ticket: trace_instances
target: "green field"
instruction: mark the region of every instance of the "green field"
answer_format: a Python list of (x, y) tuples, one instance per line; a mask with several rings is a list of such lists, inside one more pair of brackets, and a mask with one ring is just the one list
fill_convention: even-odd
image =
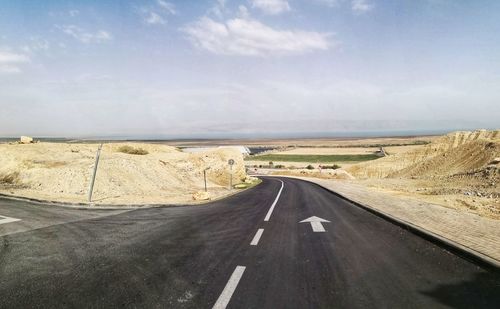
[(296, 155), (274, 154), (265, 154), (267, 155), (254, 156), (250, 156), (245, 158), (245, 160), (250, 161), (257, 161), (295, 162), (322, 163), (345, 162), (359, 162), (378, 159), (380, 157), (374, 154), (365, 154), (343, 155)]

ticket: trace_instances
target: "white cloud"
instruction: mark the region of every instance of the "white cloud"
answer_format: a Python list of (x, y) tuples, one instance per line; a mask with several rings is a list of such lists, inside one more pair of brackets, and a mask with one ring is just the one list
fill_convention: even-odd
[(238, 16), (242, 18), (248, 18), (250, 15), (247, 8), (245, 6), (241, 5), (240, 5), (238, 9)]
[(366, 0), (352, 0), (351, 5), (352, 11), (357, 14), (361, 14), (372, 10), (374, 7), (374, 5), (370, 3)]
[(138, 13), (142, 16), (143, 22), (150, 25), (163, 25), (167, 24), (167, 15), (177, 15), (177, 10), (176, 12), (175, 7), (172, 3), (162, 0), (156, 0), (156, 6), (144, 7), (138, 9)]
[(30, 42), (22, 47), (22, 50), (27, 53), (32, 53), (40, 51), (48, 51), (50, 47), (50, 45), (49, 41), (41, 38), (35, 37), (30, 37)]
[(336, 7), (344, 0), (314, 0), (317, 2), (326, 5), (330, 7)]
[(71, 17), (75, 17), (76, 16), (80, 13), (79, 10), (70, 10), (68, 13)]
[(284, 30), (277, 30), (258, 21), (250, 18), (236, 18), (223, 22), (217, 22), (208, 17), (203, 17), (195, 22), (181, 29), (181, 30), (187, 34), (189, 40), (198, 48), (209, 51), (215, 54), (230, 55), (258, 56), (275, 55), (282, 55), (301, 54), (317, 50), (327, 50), (334, 44), (329, 40), (330, 34), (324, 33), (306, 31)]
[(21, 68), (18, 66), (21, 64), (26, 63), (30, 61), (30, 59), (28, 56), (7, 51), (0, 51), (0, 73), (18, 73), (22, 72)]
[(265, 14), (276, 15), (290, 10), (291, 9), (289, 4), (287, 0), (251, 0), (252, 6), (253, 8), (257, 8), (264, 12)]
[(169, 14), (173, 15), (177, 14), (174, 4), (161, 0), (157, 0), (157, 4), (162, 8), (168, 12)]
[(0, 64), (11, 63), (20, 63), (29, 62), (29, 57), (26, 56), (21, 54), (17, 54), (12, 52), (0, 51)]
[(31, 48), (35, 50), (47, 50), (50, 48), (50, 44), (47, 40), (43, 39), (36, 38), (32, 38), (31, 42), (32, 40)]
[(216, 0), (216, 1), (215, 5), (211, 8), (209, 9), (208, 14), (212, 14), (219, 18), (223, 18), (224, 13), (228, 12), (227, 11), (227, 9), (225, 5), (226, 4), (226, 0)]
[(100, 43), (111, 40), (112, 36), (108, 31), (100, 30), (94, 33), (89, 32), (75, 25), (63, 25), (65, 26), (59, 27), (64, 33), (86, 44), (93, 43)]
[(18, 66), (10, 65), (1, 65), (0, 63), (0, 73), (13, 74), (21, 73), (22, 71)]
[(375, 6), (374, 4), (369, 1), (371, 0), (337, 0), (314, 0), (318, 3), (325, 5), (329, 7), (334, 8), (338, 7), (346, 3), (350, 5), (352, 12), (357, 15), (365, 13), (372, 10)]
[(144, 22), (148, 24), (158, 24), (162, 25), (166, 24), (166, 20), (158, 14), (154, 12), (148, 12), (147, 16), (144, 18)]

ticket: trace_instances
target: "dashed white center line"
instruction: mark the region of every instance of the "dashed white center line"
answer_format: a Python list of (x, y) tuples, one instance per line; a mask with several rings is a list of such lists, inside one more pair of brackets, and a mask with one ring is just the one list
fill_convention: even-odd
[(21, 219), (13, 218), (2, 216), (0, 216), (0, 225), (3, 224), (19, 221), (21, 221)]
[[(212, 309), (225, 309), (229, 303), (230, 300), (246, 268), (245, 266), (237, 266), (219, 297)], [(284, 187), (284, 182), (280, 180), (281, 186), (279, 191), (275, 199), (267, 213), (265, 217), (264, 221), (269, 221), (273, 211), (279, 199), (281, 194)], [(250, 245), (257, 246), (265, 229), (258, 229), (255, 235), (250, 244)]]
[(217, 301), (213, 307), (213, 309), (222, 309), (226, 308), (244, 272), (246, 268), (245, 266), (237, 266), (230, 278), (223, 291), (219, 297)]
[(264, 229), (258, 229), (258, 230), (255, 235), (253, 239), (250, 244), (251, 245), (255, 246), (259, 244), (258, 243), (264, 231)]
[(270, 218), (276, 204), (277, 203), (280, 196), (284, 187), (284, 182), (280, 180), (279, 180), (281, 183), (281, 187), (277, 195), (275, 200), (274, 201), (265, 217), (264, 221), (269, 221)]

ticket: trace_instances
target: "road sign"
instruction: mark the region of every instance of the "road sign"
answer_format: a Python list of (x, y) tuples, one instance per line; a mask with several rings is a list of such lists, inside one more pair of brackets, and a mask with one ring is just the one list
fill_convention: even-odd
[(229, 159), (228, 162), (229, 165), (234, 165), (235, 161), (233, 159)]

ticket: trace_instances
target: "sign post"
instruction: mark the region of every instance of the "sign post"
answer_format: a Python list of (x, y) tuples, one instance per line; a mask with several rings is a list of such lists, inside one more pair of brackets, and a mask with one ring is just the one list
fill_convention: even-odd
[(93, 190), (96, 174), (100, 156), (101, 151), (103, 143), (102, 145), (102, 142), (99, 146), (97, 151), (95, 163), (91, 180), (88, 197), (88, 202), (91, 203), (92, 199)]
[(208, 167), (203, 170), (204, 178), (204, 184), (205, 192), (207, 192), (207, 187), (206, 172), (207, 170), (211, 168), (209, 167)]
[(229, 159), (228, 162), (228, 163), (230, 167), (230, 189), (231, 191), (233, 187), (232, 184), (232, 166), (234, 165), (235, 161), (233, 159)]

